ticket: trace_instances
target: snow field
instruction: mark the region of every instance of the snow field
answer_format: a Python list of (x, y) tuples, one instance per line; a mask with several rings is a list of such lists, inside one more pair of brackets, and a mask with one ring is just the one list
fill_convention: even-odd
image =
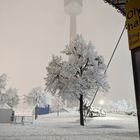
[(34, 124), (27, 124), (23, 125), (19, 124), (0, 124), (0, 140), (119, 140), (138, 140), (138, 133), (137, 118), (133, 116), (120, 115), (116, 114), (110, 114), (109, 113), (107, 117), (104, 117), (88, 118), (86, 122), (84, 127), (79, 125), (79, 114), (77, 113), (60, 113), (60, 115), (58, 118), (56, 113), (42, 116), (38, 116), (40, 117), (35, 121), (34, 120)]

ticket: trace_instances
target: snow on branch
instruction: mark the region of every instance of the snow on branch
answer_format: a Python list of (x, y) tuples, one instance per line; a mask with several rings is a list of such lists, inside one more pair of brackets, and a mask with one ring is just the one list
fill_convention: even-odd
[(99, 89), (103, 91), (108, 91), (109, 87), (107, 80), (106, 75), (104, 75), (104, 70), (105, 72), (106, 67), (103, 56), (99, 56), (95, 50), (93, 45), (91, 42), (87, 43), (86, 42), (81, 35), (77, 35), (76, 39), (73, 41), (68, 45), (66, 45), (66, 48), (61, 52), (65, 54), (69, 56), (69, 57), (68, 61), (63, 61), (61, 57), (56, 56), (52, 56), (52, 60), (49, 64), (46, 69), (47, 71), (47, 75), (45, 79), (46, 83), (46, 90), (50, 91), (52, 94), (56, 94), (57, 91), (59, 91), (58, 93), (65, 101), (65, 99), (69, 100), (73, 99), (73, 97), (79, 98), (80, 94), (84, 95), (85, 98), (89, 96), (89, 95), (93, 96), (94, 94), (95, 89), (99, 88)]

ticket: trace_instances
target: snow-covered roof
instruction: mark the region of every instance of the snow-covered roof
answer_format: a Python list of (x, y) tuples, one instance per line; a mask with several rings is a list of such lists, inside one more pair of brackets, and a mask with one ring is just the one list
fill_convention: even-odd
[(5, 103), (6, 104), (0, 104), (0, 109), (11, 109), (10, 106)]
[(125, 16), (125, 4), (130, 0), (103, 0), (108, 3), (117, 9), (118, 11), (119, 12), (123, 15)]

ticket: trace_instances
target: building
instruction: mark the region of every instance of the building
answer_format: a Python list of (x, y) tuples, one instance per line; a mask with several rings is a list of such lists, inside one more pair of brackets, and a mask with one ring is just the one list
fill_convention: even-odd
[(13, 111), (7, 104), (0, 104), (0, 123), (9, 123), (13, 120), (10, 119), (12, 119), (12, 115)]

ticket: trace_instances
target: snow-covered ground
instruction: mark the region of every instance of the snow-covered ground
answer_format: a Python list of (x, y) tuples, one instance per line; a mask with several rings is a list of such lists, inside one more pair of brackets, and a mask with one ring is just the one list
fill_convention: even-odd
[(60, 115), (58, 118), (56, 113), (47, 115), (41, 116), (32, 124), (27, 124), (23, 125), (19, 124), (0, 124), (0, 140), (138, 140), (138, 133), (137, 118), (133, 116), (122, 115), (114, 114), (108, 114), (107, 117), (102, 117), (88, 118), (86, 122), (84, 127), (79, 125), (79, 116), (78, 112), (74, 113), (70, 112), (72, 113), (60, 113)]

